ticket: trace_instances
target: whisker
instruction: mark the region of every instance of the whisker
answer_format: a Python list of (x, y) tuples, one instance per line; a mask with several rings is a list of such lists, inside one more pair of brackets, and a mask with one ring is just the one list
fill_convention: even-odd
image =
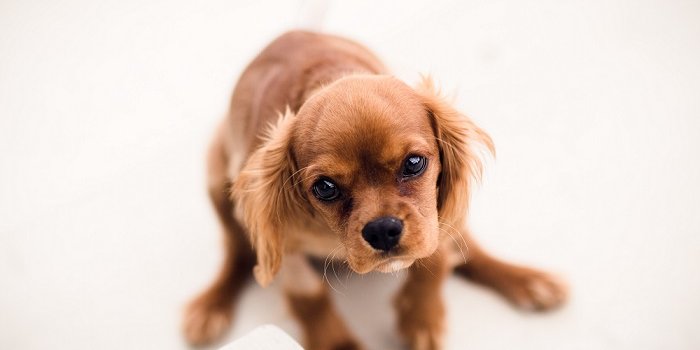
[[(336, 279), (341, 285), (344, 288), (346, 288), (346, 284), (345, 286), (342, 281), (339, 278), (335, 268), (335, 265), (332, 261), (331, 264), (331, 268), (332, 266), (333, 273)], [(333, 258), (334, 259), (336, 255), (336, 253), (334, 253)]]
[(329, 263), (333, 262), (328, 260), (331, 259), (331, 255), (335, 256), (335, 252), (340, 248), (341, 248), (340, 244), (337, 246), (328, 254), (324, 263), (323, 279), (321, 280), (325, 280), (328, 284), (332, 290), (340, 294), (342, 294), (334, 287), (329, 279), (328, 280), (327, 273), (327, 268)]
[(345, 281), (347, 285), (349, 283), (349, 279), (350, 275), (352, 272), (347, 266), (346, 269), (347, 271)]
[[(418, 260), (422, 267), (427, 271), (434, 277), (436, 277), (436, 276), (433, 272), (431, 268), (425, 263), (427, 262), (420, 260)], [(439, 251), (436, 253), (440, 254), (441, 252)]]
[[(452, 229), (454, 233), (458, 235), (458, 236), (461, 240), (463, 244), (463, 247), (466, 251), (466, 255), (469, 256), (469, 245), (466, 240), (461, 230), (458, 229), (446, 222), (440, 221), (439, 222), (440, 225), (444, 225), (448, 228)], [(463, 255), (465, 255), (464, 253), (463, 251)]]
[(282, 188), (284, 188), (287, 182), (291, 179), (297, 174), (302, 171), (307, 169), (310, 166), (306, 166), (299, 169), (293, 173), (288, 177), (287, 178), (283, 183)]
[(434, 138), (434, 139), (440, 142), (442, 142), (443, 145), (450, 147), (454, 151), (456, 150), (455, 146), (451, 144), (446, 141), (442, 140), (441, 138), (435, 137)]
[(463, 258), (465, 264), (467, 263), (467, 259), (461, 246), (450, 232), (443, 228), (440, 228), (441, 231), (446, 233), (453, 241), (459, 250)]

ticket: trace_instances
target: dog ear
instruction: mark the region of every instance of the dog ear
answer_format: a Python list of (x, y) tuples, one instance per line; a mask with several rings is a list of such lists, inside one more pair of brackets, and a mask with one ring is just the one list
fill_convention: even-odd
[(452, 223), (459, 223), (466, 215), (469, 203), (470, 185), (474, 180), (480, 181), (483, 169), (483, 164), (480, 149), (486, 148), (491, 154), (495, 155), (495, 150), (492, 140), (488, 134), (480, 128), (470, 119), (453, 108), (436, 90), (431, 77), (424, 77), (416, 90), (422, 99), (432, 124), (433, 130), (440, 153), (441, 171), (438, 181), (438, 211), (440, 219)]
[(292, 178), (295, 173), (296, 166), (291, 151), (292, 122), (295, 116), (288, 108), (286, 113), (270, 128), (261, 146), (251, 155), (234, 181), (232, 189), (232, 198), (235, 204), (237, 217), (244, 223), (257, 256), (257, 264), (254, 269), (254, 275), (258, 283), (264, 287), (270, 283), (280, 268), (284, 247), (283, 229), (300, 216), (303, 207), (301, 194)]

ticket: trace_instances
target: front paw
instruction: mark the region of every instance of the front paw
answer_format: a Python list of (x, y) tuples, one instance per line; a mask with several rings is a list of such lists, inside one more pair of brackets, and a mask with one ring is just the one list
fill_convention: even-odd
[(183, 330), (184, 336), (188, 343), (194, 346), (201, 346), (213, 343), (224, 335), (231, 325), (233, 311), (230, 304), (218, 302), (209, 295), (205, 294), (194, 300), (187, 308), (184, 315), (183, 326)]
[(541, 271), (522, 267), (514, 267), (506, 272), (502, 278), (502, 283), (500, 287), (501, 292), (514, 304), (518, 307), (526, 310), (535, 311), (543, 311), (552, 309), (562, 305), (566, 301), (567, 295), (567, 289), (566, 285), (562, 280)]
[(443, 348), (444, 318), (444, 307), (440, 298), (431, 298), (428, 306), (425, 299), (419, 304), (405, 296), (400, 296), (394, 301), (398, 312), (398, 326), (399, 332), (412, 350), (437, 350)]
[(343, 330), (340, 332), (335, 332), (338, 330), (333, 330), (327, 329), (325, 333), (319, 328), (311, 331), (311, 334), (307, 334), (305, 343), (308, 350), (362, 350), (363, 348), (351, 335)]
[(437, 332), (431, 329), (415, 329), (408, 332), (408, 334), (403, 334), (411, 350), (438, 350), (443, 348), (442, 343), (442, 336), (441, 332)]
[(363, 350), (362, 346), (354, 340), (350, 339), (339, 341), (328, 344), (316, 346), (310, 345), (308, 349), (311, 350)]

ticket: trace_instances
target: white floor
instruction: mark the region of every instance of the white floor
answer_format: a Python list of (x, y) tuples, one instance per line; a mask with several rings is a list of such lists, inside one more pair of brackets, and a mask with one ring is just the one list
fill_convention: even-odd
[[(700, 3), (696, 1), (509, 1), (383, 2), (366, 0), (329, 3), (322, 28), (356, 38), (377, 52), (405, 81), (417, 82), (419, 73), (431, 73), (447, 91), (455, 91), (455, 104), (490, 132), (496, 143), (499, 157), (490, 163), (483, 186), (474, 195), (472, 225), (484, 245), (502, 257), (551, 269), (568, 278), (574, 292), (566, 308), (546, 316), (518, 313), (491, 292), (453, 278), (444, 289), (449, 311), (448, 349), (700, 349), (700, 91)], [(6, 0), (0, 1), (0, 349), (186, 349), (178, 330), (183, 303), (212, 279), (221, 258), (218, 226), (205, 194), (203, 156), (210, 134), (225, 110), (237, 75), (268, 39), (323, 10), (322, 1), (303, 7), (296, 1), (34, 1)], [(393, 331), (393, 316), (388, 301), (400, 278), (380, 275), (346, 279), (331, 277), (340, 309), (370, 349), (400, 349)], [(228, 341), (263, 323), (275, 323), (295, 335), (299, 334), (274, 287), (264, 290), (252, 284), (245, 294)]]

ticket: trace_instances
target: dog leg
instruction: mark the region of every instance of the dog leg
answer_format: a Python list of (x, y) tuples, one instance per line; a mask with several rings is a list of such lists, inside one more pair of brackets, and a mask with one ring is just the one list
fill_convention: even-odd
[(430, 257), (416, 261), (409, 269), (407, 280), (395, 298), (394, 302), (398, 315), (398, 329), (413, 350), (441, 349), (445, 320), (445, 310), (441, 293), (443, 283), (449, 269), (448, 260), (443, 248)]
[(221, 338), (230, 327), (232, 321), (234, 304), (250, 275), (255, 262), (254, 254), (243, 229), (233, 217), (233, 205), (228, 196), (228, 180), (226, 176), (226, 169), (227, 159), (224, 151), (221, 134), (216, 138), (210, 150), (208, 162), (209, 178), (209, 194), (223, 228), (225, 256), (222, 267), (216, 279), (206, 290), (189, 304), (185, 312), (183, 326), (184, 336), (191, 345), (202, 345), (211, 343)]
[(284, 256), (281, 272), (286, 298), (293, 316), (299, 321), (304, 334), (304, 342), (307, 350), (349, 350), (362, 348), (351, 334), (333, 306), (332, 301), (323, 281), (304, 256), (297, 254)]
[(467, 232), (462, 232), (469, 250), (464, 250), (468, 256), (467, 263), (458, 264), (455, 268), (456, 273), (495, 290), (504, 296), (516, 306), (524, 309), (540, 311), (554, 308), (560, 305), (566, 300), (567, 288), (562, 281), (542, 271), (501, 261), (490, 256), (477, 245)]

